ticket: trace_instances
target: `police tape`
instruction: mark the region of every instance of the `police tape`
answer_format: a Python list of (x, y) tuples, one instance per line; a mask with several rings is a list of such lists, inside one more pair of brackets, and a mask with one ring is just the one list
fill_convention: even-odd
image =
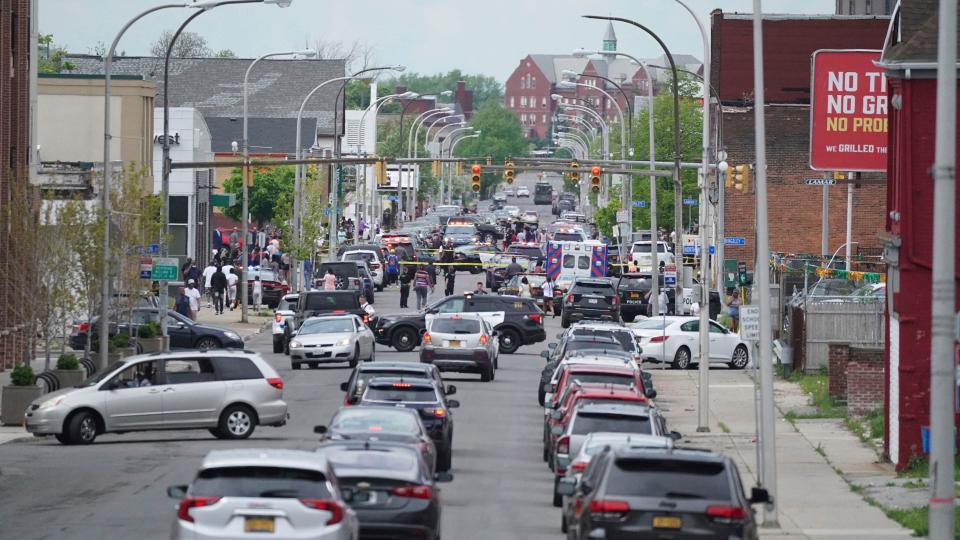
[(441, 262), (419, 261), (399, 261), (398, 264), (402, 265), (425, 266), (429, 265), (438, 266), (457, 266), (480, 267), (505, 267), (509, 265), (508, 263), (488, 263), (466, 262)]

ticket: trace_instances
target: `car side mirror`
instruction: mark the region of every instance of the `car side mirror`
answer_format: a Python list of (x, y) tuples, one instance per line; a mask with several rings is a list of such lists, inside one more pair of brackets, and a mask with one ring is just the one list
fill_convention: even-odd
[(657, 397), (657, 391), (654, 389), (646, 389), (644, 393), (645, 397), (649, 399), (653, 399)]
[(348, 383), (349, 382), (342, 382), (340, 385), (340, 390), (345, 392), (348, 391), (349, 386)]
[(456, 394), (458, 388), (454, 385), (449, 385), (446, 387), (445, 394), (448, 395), (452, 395)]
[(671, 431), (669, 432), (669, 436), (673, 441), (679, 440), (682, 438), (682, 434), (676, 431)]
[(562, 417), (562, 413), (558, 410), (554, 410), (550, 412), (550, 417), (555, 420), (560, 420)]
[[(189, 486), (183, 485), (177, 485), (173, 486), (169, 486), (166, 491), (168, 497), (174, 499), (183, 499), (186, 495), (187, 490)], [(754, 488), (755, 491), (758, 488)]]
[(547, 345), (548, 349), (552, 350), (556, 348), (558, 345), (557, 343), (553, 342), (552, 342)]
[(459, 408), (461, 403), (457, 400), (449, 400), (447, 404), (447, 407), (452, 409), (453, 408)]
[(563, 428), (559, 426), (555, 426), (551, 428), (551, 434), (555, 436), (559, 436), (563, 434)]
[(321, 425), (316, 425), (318, 426), (314, 426), (313, 431), (316, 434), (321, 435), (325, 435), (328, 431), (328, 430), (327, 426)]
[(564, 477), (559, 479), (559, 482), (557, 488), (557, 493), (564, 496), (572, 496), (575, 491), (577, 480), (571, 477)]
[(641, 372), (641, 379), (645, 382), (652, 382), (652, 374), (648, 372)]
[(541, 351), (540, 356), (548, 360), (549, 360), (550, 356), (550, 353), (547, 351)]
[(562, 333), (558, 333), (556, 336), (557, 339), (562, 339), (563, 337), (563, 333), (561, 332)]
[(353, 489), (347, 488), (342, 489), (340, 494), (343, 501), (347, 503), (351, 503), (354, 497), (354, 493)]
[(453, 474), (449, 472), (438, 472), (434, 474), (434, 482), (440, 482), (444, 483), (448, 482), (452, 482), (454, 478)]
[(770, 497), (769, 493), (766, 489), (757, 487), (753, 487), (751, 490), (751, 494), (749, 499), (749, 503), (751, 504), (768, 503), (772, 502), (772, 498)]
[(545, 383), (543, 387), (544, 391), (547, 393), (554, 393), (555, 391), (555, 385), (551, 383)]

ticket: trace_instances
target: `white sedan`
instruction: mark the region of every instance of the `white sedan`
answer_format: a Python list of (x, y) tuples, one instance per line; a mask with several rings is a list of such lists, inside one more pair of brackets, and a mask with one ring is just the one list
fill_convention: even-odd
[(529, 198), (530, 196), (530, 192), (528, 188), (524, 186), (522, 186), (517, 189), (516, 195), (519, 199), (521, 197), (525, 197)]
[[(672, 316), (650, 318), (639, 323), (628, 325), (641, 340), (644, 361), (660, 363), (670, 363), (674, 369), (685, 369), (699, 363), (699, 317)], [(710, 363), (727, 365), (733, 369), (744, 369), (749, 363), (749, 348), (747, 343), (740, 339), (739, 335), (731, 332), (715, 321), (710, 320)]]
[(355, 367), (360, 361), (371, 362), (375, 360), (375, 340), (372, 331), (357, 315), (345, 314), (313, 317), (306, 319), (290, 340), (289, 347), (292, 368), (299, 370), (304, 363), (313, 368), (321, 363), (338, 362), (348, 362), (350, 367)]

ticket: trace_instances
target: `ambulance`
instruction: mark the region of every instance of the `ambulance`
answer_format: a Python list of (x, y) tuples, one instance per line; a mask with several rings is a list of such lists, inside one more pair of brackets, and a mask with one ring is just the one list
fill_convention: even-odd
[(607, 245), (597, 240), (586, 240), (582, 241), (547, 241), (545, 270), (558, 287), (566, 291), (572, 283), (575, 277), (606, 277), (608, 260)]

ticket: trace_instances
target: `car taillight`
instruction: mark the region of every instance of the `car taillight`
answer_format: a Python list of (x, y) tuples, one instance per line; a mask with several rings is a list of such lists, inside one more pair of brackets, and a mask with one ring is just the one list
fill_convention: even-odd
[(220, 497), (199, 497), (187, 496), (182, 499), (178, 506), (177, 516), (181, 520), (189, 522), (194, 522), (194, 518), (190, 515), (189, 511), (193, 508), (210, 506), (216, 503), (220, 500)]
[(432, 338), (428, 332), (422, 335), (422, 342), (423, 344), (427, 344), (431, 343), (432, 339)]
[(343, 518), (343, 509), (341, 505), (335, 501), (320, 499), (314, 499), (304, 498), (298, 500), (305, 506), (318, 510), (329, 512), (332, 516), (327, 520), (326, 525), (333, 525), (341, 522)]
[(533, 321), (537, 324), (542, 324), (542, 318), (541, 314), (529, 314), (524, 317), (526, 318)]
[(565, 435), (558, 439), (556, 449), (557, 454), (569, 454), (569, 443), (570, 437)]
[(365, 324), (369, 324), (370, 320), (368, 315), (364, 315), (363, 317), (363, 321)]
[(745, 509), (741, 507), (731, 506), (709, 506), (706, 510), (706, 515), (711, 518), (716, 522), (721, 523), (727, 523), (743, 521), (748, 517)]
[(433, 415), (438, 418), (442, 418), (446, 416), (446, 410), (443, 408), (435, 408), (433, 412)]
[(573, 294), (568, 294), (566, 298), (566, 302), (571, 303), (575, 302), (574, 301), (574, 297)]
[(282, 321), (282, 317), (280, 313), (279, 312), (275, 312), (275, 321), (278, 323)]
[(422, 485), (412, 485), (410, 486), (405, 486), (394, 488), (391, 493), (396, 496), (403, 497), (423, 499), (432, 499), (432, 491), (431, 487)]
[(488, 341), (488, 339), (486, 335), (484, 334), (482, 334), (479, 339), (481, 345), (486, 345)]
[(581, 461), (577, 461), (570, 465), (570, 470), (577, 473), (582, 473), (585, 469), (587, 465), (587, 462)]
[(335, 314), (339, 314), (346, 313), (346, 310), (339, 309), (337, 310), (333, 310), (332, 313)]
[(284, 385), (282, 378), (268, 378), (267, 383), (271, 386), (279, 390), (283, 390)]
[(613, 306), (617, 306), (618, 305), (619, 299), (617, 296), (613, 296), (611, 302), (611, 303)]
[(628, 503), (624, 501), (606, 500), (592, 500), (589, 505), (589, 510), (596, 518), (605, 519), (617, 519), (621, 518), (629, 511), (629, 507)]

